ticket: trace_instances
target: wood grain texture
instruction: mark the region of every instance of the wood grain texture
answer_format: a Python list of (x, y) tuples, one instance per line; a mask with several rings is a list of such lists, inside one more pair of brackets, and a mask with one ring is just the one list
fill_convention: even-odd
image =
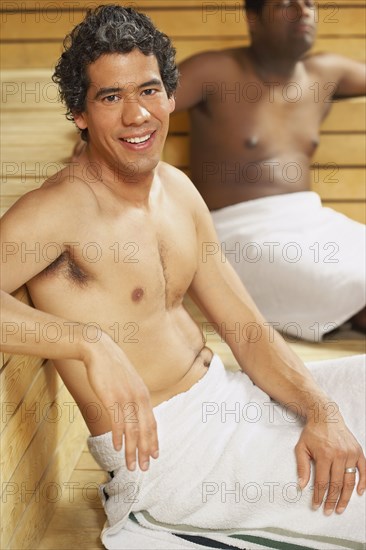
[[(247, 37), (248, 33), (245, 16), (238, 3), (229, 9), (225, 8), (220, 9), (220, 4), (211, 4), (207, 2), (197, 9), (187, 6), (158, 8), (152, 9), (148, 7), (144, 8), (144, 13), (150, 16), (156, 26), (162, 31), (166, 33), (173, 39), (180, 37), (233, 37)], [(3, 28), (2, 35), (2, 41), (6, 42), (18, 40), (24, 42), (33, 40), (61, 39), (75, 26), (81, 22), (85, 14), (85, 9), (70, 9), (66, 7), (58, 9), (49, 9), (46, 5), (40, 9), (3, 12), (2, 17)], [(338, 5), (329, 3), (319, 7), (317, 14), (317, 31), (319, 37), (332, 36), (336, 35), (341, 37), (356, 36), (362, 36), (364, 32), (364, 22), (362, 18), (364, 11), (363, 6), (345, 5)]]

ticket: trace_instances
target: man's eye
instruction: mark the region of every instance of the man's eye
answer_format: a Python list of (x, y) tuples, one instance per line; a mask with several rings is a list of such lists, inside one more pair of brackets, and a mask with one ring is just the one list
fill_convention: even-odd
[(156, 95), (154, 94), (158, 91), (154, 89), (147, 89), (143, 91), (143, 95), (148, 96)]
[(113, 94), (111, 95), (109, 95), (103, 98), (103, 101), (106, 103), (113, 103), (119, 100), (119, 97), (117, 95)]

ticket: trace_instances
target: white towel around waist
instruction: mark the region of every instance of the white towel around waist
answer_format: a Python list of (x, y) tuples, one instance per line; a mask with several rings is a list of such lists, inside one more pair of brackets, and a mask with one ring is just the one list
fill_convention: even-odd
[[(301, 432), (302, 422), (294, 413), (274, 403), (241, 372), (233, 373), (225, 370), (219, 358), (215, 356), (206, 375), (189, 390), (154, 408), (158, 427), (160, 458), (152, 462), (148, 472), (127, 472), (122, 451), (116, 460), (115, 451), (111, 450), (111, 460), (106, 459), (111, 449), (111, 435), (107, 434), (89, 439), (89, 448), (99, 463), (114, 469), (114, 478), (105, 485), (101, 495), (109, 521), (105, 534), (117, 534), (126, 522), (129, 512), (146, 511), (158, 523), (216, 530), (239, 529), (273, 529), (290, 531), (295, 535), (317, 540), (316, 548), (329, 547), (330, 537), (358, 542), (365, 541), (365, 498), (354, 495), (345, 514), (327, 517), (320, 511), (311, 510), (311, 484), (302, 492), (298, 490), (294, 448)], [(343, 414), (361, 442), (365, 440), (365, 356), (357, 356), (312, 364), (310, 368), (332, 399), (340, 405)], [(104, 493), (109, 495), (107, 502)]]

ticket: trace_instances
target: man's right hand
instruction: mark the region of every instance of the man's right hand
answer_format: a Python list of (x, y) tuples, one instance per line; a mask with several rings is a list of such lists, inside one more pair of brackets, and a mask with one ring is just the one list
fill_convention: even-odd
[(121, 450), (124, 437), (126, 463), (129, 470), (133, 471), (136, 467), (136, 450), (140, 470), (148, 470), (150, 457), (158, 458), (159, 452), (157, 432), (157, 426), (154, 416), (149, 392), (143, 380), (133, 367), (124, 353), (114, 341), (106, 333), (101, 333), (101, 337), (94, 343), (86, 348), (83, 359), (91, 387), (102, 403), (110, 417), (114, 449)]

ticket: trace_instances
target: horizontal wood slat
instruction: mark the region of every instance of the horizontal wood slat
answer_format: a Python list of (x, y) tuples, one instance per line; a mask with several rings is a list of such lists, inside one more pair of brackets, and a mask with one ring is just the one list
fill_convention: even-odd
[(347, 135), (337, 134), (330, 134), (321, 136), (320, 144), (313, 158), (313, 163), (325, 164), (331, 162), (336, 162), (337, 165), (350, 166), (366, 166), (366, 135), (361, 133), (359, 134), (351, 134)]
[[(161, 8), (172, 10), (176, 8), (184, 8), (189, 9), (194, 8), (200, 10), (225, 10), (234, 8), (240, 10), (243, 4), (241, 0), (219, 0), (214, 1), (196, 0), (125, 0), (122, 4), (126, 7), (133, 7), (134, 9), (141, 10)], [(0, 10), (0, 12), (5, 11), (27, 10), (43, 8), (49, 10), (54, 9), (62, 9), (66, 10), (77, 9), (84, 9), (98, 5), (111, 3), (110, 0), (51, 0), (19, 0), (3, 0)], [(316, 5), (333, 11), (335, 7), (360, 6), (364, 6), (364, 0), (327, 0), (317, 0)]]
[[(60, 41), (54, 42), (47, 41), (43, 43), (5, 43), (1, 45), (0, 54), (0, 58), (1, 64), (4, 69), (20, 69), (24, 67), (33, 68), (53, 68), (62, 52), (62, 46)], [(175, 38), (173, 42), (177, 51), (177, 61), (180, 62), (190, 56), (203, 51), (216, 50), (242, 46), (248, 44), (248, 39), (240, 37), (219, 37), (215, 38), (193, 39), (190, 38), (184, 39)], [(349, 37), (345, 40), (340, 40), (336, 38), (319, 38), (314, 47), (314, 52), (331, 52), (346, 56), (361, 61), (365, 61), (365, 38)]]
[(337, 211), (345, 215), (350, 218), (363, 224), (366, 224), (366, 202), (358, 203), (345, 202), (323, 201), (323, 205), (332, 208)]
[[(205, 10), (185, 9), (172, 12), (168, 9), (144, 10), (146, 14), (150, 15), (154, 23), (161, 31), (165, 32), (173, 39), (187, 36), (191, 37), (247, 37), (248, 33), (244, 14), (240, 8), (230, 12), (213, 8)], [(24, 41), (41, 38), (46, 39), (62, 39), (76, 25), (84, 18), (85, 12), (77, 10), (49, 10), (41, 9), (28, 12), (16, 12), (2, 13), (2, 41), (17, 40)], [(337, 7), (331, 4), (318, 10), (318, 37), (337, 35), (340, 36), (363, 35), (365, 28), (363, 7)]]
[(340, 200), (344, 199), (351, 200), (366, 200), (366, 172), (364, 168), (339, 168), (333, 164), (326, 168), (320, 169), (316, 167), (311, 170), (311, 188), (319, 194), (323, 200)]

